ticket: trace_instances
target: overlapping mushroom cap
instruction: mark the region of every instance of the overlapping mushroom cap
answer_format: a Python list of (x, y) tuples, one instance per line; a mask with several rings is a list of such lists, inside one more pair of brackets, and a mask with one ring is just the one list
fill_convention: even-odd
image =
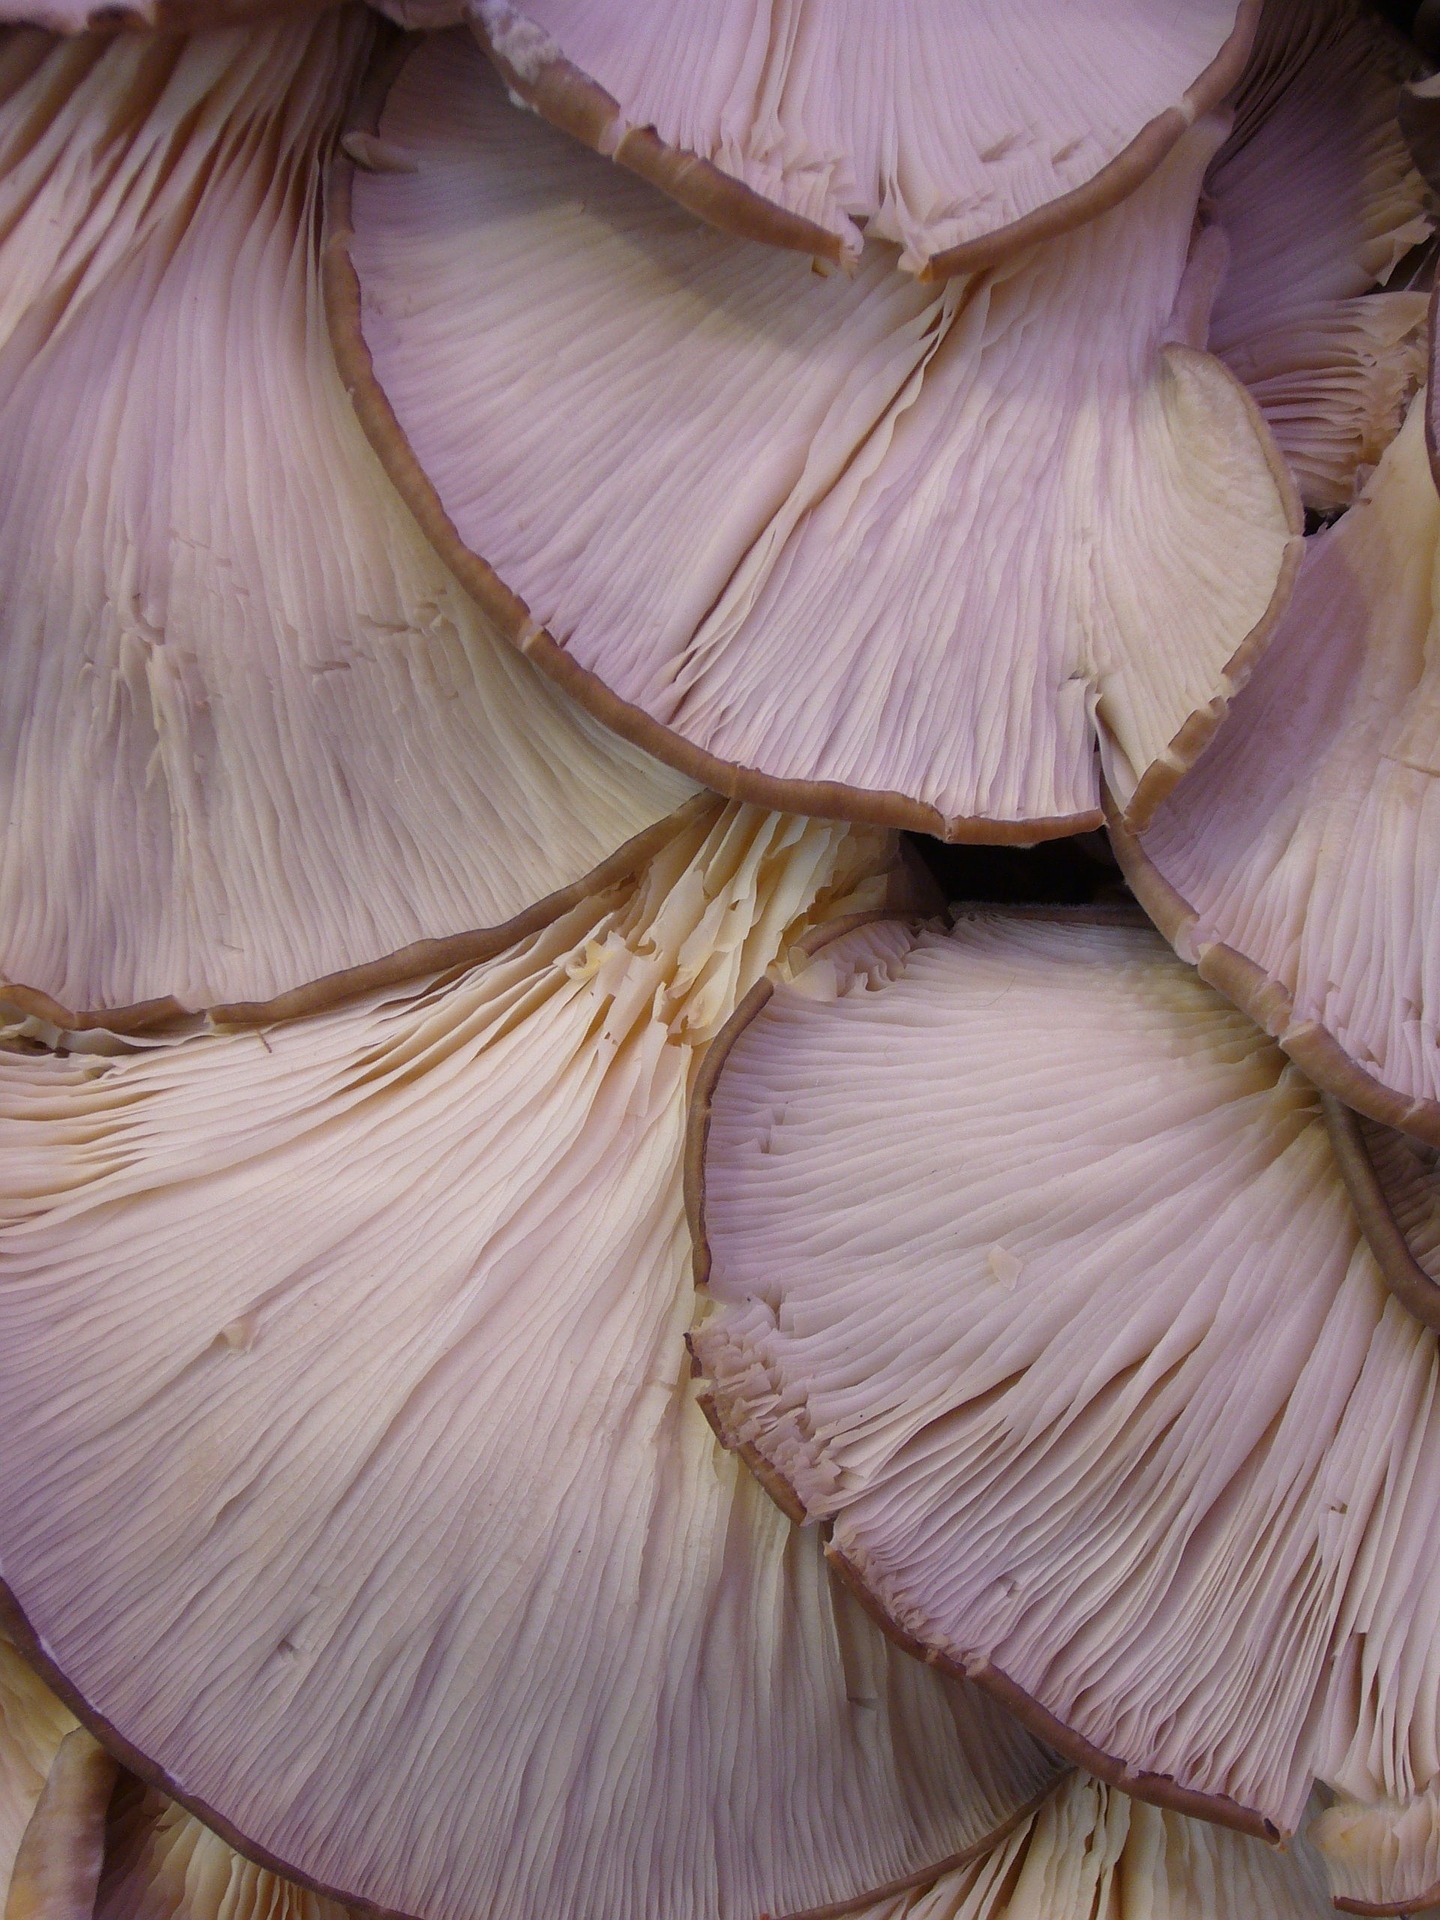
[[(638, 0), (618, 9), (601, 0), (477, 0), (468, 13), (511, 90), (565, 130), (664, 188), (692, 210), (733, 232), (835, 259), (854, 259), (866, 237), (899, 245), (901, 266), (930, 277), (983, 265), (1091, 217), (1135, 188), (1197, 117), (1222, 99), (1239, 77), (1255, 26), (1259, 0), (1201, 0), (1159, 8), (1139, 0), (1010, 0), (919, 0), (878, 8), (862, 0), (723, 0), (702, 7)], [(421, 0), (414, 13), (433, 24), (434, 6)]]
[(512, 109), (466, 37), (430, 36), (409, 55), (358, 150), (370, 167), (341, 167), (334, 260), (338, 335), (377, 446), (455, 570), (525, 651), (619, 729), (725, 791), (766, 803), (921, 827), (954, 838), (1030, 840), (1094, 823), (1099, 805), (1095, 747), (1111, 787), (1140, 818), (1199, 749), (1275, 616), (1297, 554), (1298, 507), (1278, 453), (1242, 388), (1201, 346), (1214, 263), (1205, 249), (1187, 274), (1200, 181), (1224, 127), (1206, 120), (1121, 208), (1001, 269), (927, 291), (874, 247), (849, 279), (707, 231), (656, 194)]
[(0, 1510), (0, 1571), (53, 1666), (170, 1787), (269, 1859), (338, 1894), (420, 1916), (749, 1920), (852, 1902), (986, 1844), (1053, 1779), (1056, 1762), (973, 1691), (956, 1695), (893, 1648), (831, 1584), (815, 1538), (796, 1534), (712, 1437), (693, 1395), (683, 1340), (692, 1312), (681, 1176), (686, 1097), (696, 1054), (787, 941), (891, 886), (888, 835), (730, 808), (678, 827), (646, 870), (484, 965), (265, 1032), (194, 1036), (130, 1053), (0, 1056), (0, 1447), (14, 1491)]
[(1358, 503), (1336, 526), (1313, 538), (1291, 603), (1264, 661), (1209, 751), (1140, 837), (1116, 824), (1115, 847), (1138, 898), (1184, 956), (1270, 1030), (1316, 1081), (1362, 1111), (1440, 1142), (1440, 781), (1440, 623), (1436, 595), (1440, 505), (1427, 461), (1420, 400)]
[[(1330, 1911), (1316, 1854), (1304, 1838), (1285, 1854), (1245, 1837), (1137, 1802), (1083, 1775), (1069, 1774), (1056, 1783), (1040, 1805), (979, 1859), (941, 1876), (933, 1885), (856, 1908), (856, 1920), (1257, 1920), (1319, 1920)], [(94, 1920), (347, 1920), (349, 1910), (251, 1863), (175, 1803), (123, 1777), (111, 1802)], [(64, 1710), (31, 1675), (27, 1686), (56, 1715)]]
[(1294, 1829), (1316, 1774), (1347, 1790), (1360, 1748), (1396, 1793), (1436, 1771), (1435, 1595), (1386, 1542), (1433, 1537), (1429, 1504), (1440, 1492), (1440, 1374), (1433, 1335), (1391, 1301), (1350, 1211), (1314, 1094), (1270, 1041), (1138, 925), (974, 911), (948, 930), (884, 921), (841, 936), (792, 980), (758, 990), (710, 1059), (719, 1081), (697, 1107), (697, 1219), (715, 1308), (692, 1337), (723, 1434), (753, 1456), (799, 1512), (828, 1521), (837, 1559), (909, 1644), (984, 1682), (1071, 1755), (1144, 1795), (1254, 1828)]
[(1236, 123), (1207, 180), (1207, 209), (1227, 239), (1226, 267), (1211, 314), (1210, 345), (1251, 390), (1294, 471), (1307, 506), (1327, 512), (1347, 505), (1400, 425), (1410, 398), (1424, 379), (1426, 295), (1416, 290), (1374, 291), (1392, 280), (1406, 253), (1426, 240), (1433, 229), (1430, 195), (1401, 134), (1402, 84), (1419, 69), (1416, 54), (1361, 0), (1269, 0), (1236, 108)]
[(431, 552), (366, 447), (331, 356), (320, 299), (318, 233), (321, 164), (372, 37), (368, 16), (355, 8), (245, 32), (53, 42), (19, 33), (0, 45), (0, 173), (7, 211), (0, 246), (0, 454), (8, 479), (0, 552), (0, 978), (24, 991), (0, 994), (58, 1018), (152, 1002), (196, 1007), (334, 992), (333, 974), (397, 975), (494, 948), (565, 904), (567, 892), (685, 801), (690, 783), (613, 738), (514, 658)]
[[(855, 1920), (1260, 1920), (1325, 1920), (1332, 1912), (1313, 1850), (1303, 1843), (1285, 1855), (1253, 1840), (1146, 1806), (1077, 1773), (1060, 1782), (1039, 1808), (978, 1862), (943, 1875), (933, 1886), (855, 1909)], [(152, 1794), (129, 1804), (116, 1822), (109, 1867), (96, 1905), (96, 1920), (269, 1920), (276, 1915), (301, 1920), (342, 1920), (346, 1911), (252, 1866), (179, 1809)]]
[[(1263, 1035), (1127, 916), (964, 914), (953, 929), (868, 915), (913, 904), (889, 835), (697, 796), (694, 775), (742, 799), (1022, 844), (1094, 823), (1104, 776), (1129, 869), (1180, 945), (1348, 1093), (1436, 1135), (1424, 938), (1399, 926), (1408, 873), (1428, 877), (1428, 653), (1440, 520), (1415, 417), (1340, 530), (1315, 544), (1277, 649), (1197, 775), (1167, 802), (1275, 629), (1299, 560), (1299, 507), (1346, 508), (1419, 380), (1421, 298), (1383, 287), (1433, 219), (1395, 118), (1413, 63), (1356, 0), (1270, 0), (1233, 119), (1209, 110), (1238, 75), (1257, 9), (1232, 0), (847, 5), (476, 0), (464, 31), (384, 53), (321, 191), (380, 26), (306, 1), (279, 24), (195, 38), (0, 35), (0, 1002), (26, 1016), (0, 1034), (0, 1553), (20, 1641), (88, 1722), (77, 1728), (0, 1644), (0, 1854), (13, 1920), (347, 1920), (347, 1908), (458, 1920), (735, 1920), (853, 1910), (878, 1920), (1317, 1920), (1324, 1864), (1341, 1907), (1389, 1913), (1440, 1894), (1440, 1313), (1440, 1198), (1426, 1152), (1330, 1111), (1367, 1248), (1311, 1088)], [(692, 1317), (681, 1169), (715, 1257), (712, 1311), (693, 1334), (719, 1430), (929, 1670), (888, 1642), (707, 1427), (682, 1342)], [(167, 26), (259, 14), (248, 0), (54, 1), (51, 25)], [(1189, 907), (1159, 875), (1194, 821), (1221, 904)], [(1288, 1856), (1180, 1811), (1273, 1835), (1314, 1818), (1316, 1780), (1333, 1800)], [(391, 15), (433, 26), (453, 0), (389, 0)], [(1210, 936), (1238, 900), (1243, 963)], [(1068, 1775), (1037, 1733), (1110, 1779)], [(122, 1784), (96, 1733), (149, 1775)], [(834, 276), (753, 237), (841, 260)]]

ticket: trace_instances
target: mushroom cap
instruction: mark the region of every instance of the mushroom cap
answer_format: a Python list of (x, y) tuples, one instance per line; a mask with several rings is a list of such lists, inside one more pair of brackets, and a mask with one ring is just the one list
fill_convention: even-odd
[(1440, 1904), (1440, 1781), (1405, 1801), (1338, 1800), (1318, 1815), (1309, 1832), (1327, 1872), (1336, 1907), (1342, 1912), (1370, 1915), (1411, 1914)]
[(1113, 824), (1115, 849), (1135, 894), (1184, 957), (1266, 1027), (1317, 1083), (1360, 1111), (1440, 1145), (1440, 939), (1440, 787), (1436, 721), (1440, 706), (1436, 565), (1440, 549), (1440, 502), (1427, 464), (1422, 403), (1418, 400), (1353, 510), (1310, 542), (1296, 591), (1269, 650), (1217, 739), (1141, 836)]
[(437, 1920), (503, 1912), (509, 1920), (749, 1920), (854, 1902), (986, 1845), (1053, 1780), (1058, 1763), (995, 1708), (900, 1655), (829, 1578), (817, 1538), (792, 1529), (715, 1441), (696, 1402), (683, 1340), (693, 1309), (681, 1179), (687, 1091), (698, 1052), (767, 965), (806, 927), (879, 904), (893, 883), (890, 835), (717, 806), (675, 831), (644, 872), (482, 965), (260, 1033), (197, 1033), (108, 1055), (0, 1055), (0, 1455), (6, 1462), (0, 1569), (45, 1664), (128, 1761), (255, 1857), (338, 1897)]
[[(856, 1920), (1257, 1920), (1321, 1920), (1330, 1911), (1322, 1868), (1310, 1836), (1327, 1825), (1323, 1818), (1284, 1853), (1244, 1836), (1147, 1805), (1076, 1771), (1059, 1779), (1039, 1805), (981, 1857), (940, 1877), (933, 1885), (884, 1899), (856, 1912)], [(95, 1902), (95, 1920), (346, 1920), (348, 1909), (249, 1861), (183, 1808), (133, 1779), (124, 1778), (110, 1804), (105, 1863)], [(34, 1676), (20, 1668), (24, 1681), (69, 1726), (70, 1717)]]
[(1093, 217), (1138, 187), (1195, 119), (1219, 103), (1239, 78), (1254, 31), (1259, 0), (1202, 0), (1160, 9), (1138, 0), (909, 0), (905, 5), (727, 0), (701, 7), (637, 0), (618, 10), (603, 0), (479, 0), (465, 11), (512, 93), (570, 134), (670, 193), (690, 210), (733, 234), (853, 262), (867, 237), (899, 246), (901, 266), (930, 279), (986, 265)]
[(797, 975), (756, 992), (712, 1051), (692, 1115), (693, 1230), (712, 1309), (691, 1337), (720, 1432), (831, 1530), (831, 1555), (911, 1649), (992, 1689), (1059, 1750), (1143, 1797), (1257, 1831), (1294, 1829), (1315, 1775), (1339, 1771), (1363, 1687), (1330, 1689), (1355, 1652), (1353, 1571), (1388, 1624), (1389, 1665), (1373, 1711), (1424, 1724), (1436, 1704), (1423, 1664), (1436, 1611), (1384, 1549), (1406, 1463), (1437, 1441), (1426, 1396), (1440, 1396), (1434, 1337), (1391, 1302), (1348, 1204), (1313, 1091), (1260, 1031), (1176, 961), (1149, 927), (1091, 913), (973, 911), (947, 929), (885, 920), (840, 936)]
[(1098, 811), (1097, 736), (1108, 783), (1142, 816), (1199, 749), (1274, 619), (1298, 556), (1299, 507), (1277, 451), (1239, 383), (1187, 340), (1204, 319), (1187, 258), (1202, 173), (1221, 129), (1197, 126), (1125, 206), (1007, 267), (931, 291), (893, 272), (879, 247), (847, 279), (715, 234), (509, 106), (464, 35), (420, 42), (362, 119), (386, 170), (337, 162), (332, 289), (338, 348), (375, 444), (445, 558), (517, 643), (611, 725), (720, 790), (766, 804), (917, 827), (955, 839), (1030, 841), (1087, 826)]
[(1350, 505), (1401, 426), (1415, 393), (1426, 381), (1429, 296), (1407, 289), (1292, 308), (1276, 324), (1233, 343), (1223, 357), (1254, 398), (1288, 462), (1305, 506), (1325, 515)]
[(1210, 346), (1250, 388), (1294, 471), (1307, 507), (1326, 511), (1347, 505), (1400, 425), (1409, 400), (1424, 378), (1424, 296), (1413, 292), (1373, 295), (1372, 289), (1390, 280), (1399, 261), (1434, 230), (1430, 196), (1406, 145), (1399, 121), (1404, 85), (1420, 68), (1417, 53), (1362, 0), (1268, 0), (1236, 107), (1236, 123), (1207, 180), (1208, 209), (1230, 242), (1228, 267), (1211, 312)]
[[(1260, 1920), (1326, 1920), (1332, 1913), (1317, 1855), (1304, 1839), (1285, 1854), (1247, 1837), (1147, 1806), (1080, 1773), (1062, 1779), (1039, 1807), (979, 1861), (953, 1870), (926, 1888), (857, 1909), (854, 1920)], [(343, 1920), (345, 1911), (249, 1864), (185, 1812), (150, 1793), (112, 1817), (111, 1857), (97, 1903), (96, 1920), (324, 1920)]]
[(1, 997), (65, 1026), (101, 1014), (111, 1027), (183, 1008), (228, 1007), (232, 1018), (280, 1014), (363, 984), (491, 952), (565, 905), (595, 867), (629, 866), (694, 785), (605, 733), (503, 645), (421, 536), (366, 444), (332, 359), (324, 317), (318, 239), (320, 172), (374, 27), (354, 8), (243, 32), (60, 41), (17, 32), (0, 45), (0, 171), (8, 211), (0, 247), (0, 456), (11, 479), (0, 514), (0, 957)]

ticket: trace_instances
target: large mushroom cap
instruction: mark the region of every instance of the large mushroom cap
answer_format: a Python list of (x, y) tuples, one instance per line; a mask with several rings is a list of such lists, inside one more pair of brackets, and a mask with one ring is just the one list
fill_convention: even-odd
[(1299, 511), (1272, 440), (1237, 381), (1188, 340), (1202, 337), (1209, 259), (1186, 271), (1201, 177), (1222, 129), (1197, 126), (1125, 206), (1009, 267), (931, 292), (894, 273), (879, 247), (846, 279), (714, 234), (509, 106), (465, 36), (431, 36), (406, 59), (362, 148), (384, 170), (340, 166), (335, 263), (337, 335), (376, 443), (440, 549), (521, 647), (615, 726), (724, 791), (768, 804), (920, 827), (952, 838), (1032, 840), (1093, 822), (1098, 804), (1095, 742), (1109, 783), (1141, 816), (1200, 747), (1285, 596)]
[(1429, 192), (1407, 149), (1399, 120), (1404, 82), (1418, 70), (1418, 57), (1364, 0), (1268, 0), (1236, 108), (1236, 123), (1207, 180), (1207, 208), (1229, 239), (1228, 267), (1212, 309), (1209, 345), (1249, 387), (1291, 465), (1307, 506), (1323, 512), (1346, 506), (1396, 431), (1424, 374), (1426, 297), (1415, 290), (1375, 293), (1433, 229)]
[(1265, 659), (1217, 739), (1141, 837), (1115, 825), (1116, 851), (1138, 898), (1184, 956), (1273, 1033), (1313, 1079), (1359, 1110), (1440, 1144), (1440, 780), (1440, 667), (1435, 568), (1440, 550), (1440, 502), (1427, 464), (1422, 404), (1418, 399), (1355, 509), (1311, 541), (1296, 592)]
[(1055, 1762), (995, 1709), (903, 1657), (833, 1588), (815, 1537), (794, 1531), (713, 1438), (693, 1394), (683, 1338), (693, 1314), (681, 1174), (687, 1091), (698, 1051), (789, 939), (886, 892), (888, 835), (722, 808), (676, 831), (637, 882), (613, 889), (484, 965), (261, 1033), (195, 1034), (109, 1056), (0, 1055), (0, 1457), (6, 1462), (0, 1569), (49, 1667), (164, 1785), (265, 1859), (340, 1895), (428, 1919), (751, 1920), (851, 1902), (984, 1845), (1054, 1778)]
[[(727, 231), (836, 259), (856, 257), (866, 236), (901, 246), (901, 265), (930, 278), (984, 265), (1092, 217), (1134, 190), (1197, 117), (1219, 102), (1239, 77), (1254, 29), (1259, 0), (1193, 0), (1159, 7), (1141, 0), (881, 0), (724, 0), (701, 6), (670, 0), (632, 0), (620, 9), (602, 0), (480, 0), (466, 10), (511, 91), (566, 131), (637, 172)], [(434, 0), (398, 0), (398, 17), (434, 21)]]
[(949, 930), (883, 921), (841, 936), (796, 977), (752, 998), (710, 1058), (718, 1079), (696, 1106), (697, 1218), (714, 1309), (692, 1337), (722, 1431), (832, 1530), (832, 1553), (908, 1644), (993, 1688), (1065, 1752), (1144, 1796), (1253, 1828), (1293, 1829), (1315, 1776), (1338, 1759), (1347, 1714), (1370, 1712), (1362, 1685), (1330, 1687), (1351, 1656), (1357, 1567), (1392, 1637), (1374, 1711), (1423, 1726), (1436, 1704), (1423, 1666), (1436, 1608), (1410, 1592), (1406, 1562), (1385, 1553), (1400, 1494), (1438, 1493), (1435, 1339), (1390, 1300), (1350, 1210), (1313, 1091), (1261, 1033), (1136, 923), (974, 910)]
[(329, 351), (319, 281), (319, 173), (373, 30), (360, 9), (244, 32), (54, 42), (19, 32), (0, 42), (0, 460), (8, 477), (0, 522), (0, 979), (24, 991), (0, 994), (65, 1023), (154, 1001), (193, 1008), (335, 992), (335, 975), (414, 971), (501, 946), (693, 793), (691, 784), (605, 733), (502, 644), (420, 535), (365, 443)]

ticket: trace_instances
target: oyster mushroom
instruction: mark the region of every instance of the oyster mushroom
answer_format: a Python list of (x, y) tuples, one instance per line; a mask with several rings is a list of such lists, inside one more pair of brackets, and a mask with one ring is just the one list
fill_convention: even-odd
[(1434, 938), (1440, 869), (1434, 850), (1440, 831), (1436, 576), (1440, 506), (1426, 457), (1422, 401), (1418, 401), (1350, 514), (1311, 540), (1299, 583), (1269, 652), (1214, 744), (1141, 836), (1113, 821), (1111, 839), (1135, 894), (1182, 955), (1277, 1037), (1313, 1080), (1362, 1112), (1440, 1145), (1440, 946)]
[(218, 1004), (234, 1019), (283, 1013), (374, 981), (491, 952), (565, 906), (594, 869), (629, 869), (692, 785), (607, 734), (505, 647), (426, 544), (367, 447), (330, 354), (321, 298), (318, 229), (321, 168), (375, 29), (371, 15), (350, 8), (246, 32), (59, 41), (16, 32), (0, 46), (0, 457), (9, 478), (0, 517), (0, 993), (0, 999), (67, 1027), (100, 1017), (112, 1028)]
[[(1263, 1834), (1294, 1831), (1316, 1777), (1343, 1788), (1371, 1713), (1421, 1746), (1436, 1703), (1426, 1658), (1436, 1622), (1384, 1542), (1399, 1530), (1424, 1540), (1433, 1474), (1409, 1487), (1406, 1465), (1440, 1444), (1440, 1369), (1433, 1336), (1391, 1300), (1352, 1214), (1313, 1091), (1262, 1032), (1174, 958), (1148, 926), (1094, 913), (971, 911), (950, 927), (882, 920), (841, 935), (791, 979), (771, 973), (712, 1049), (692, 1115), (693, 1232), (712, 1307), (691, 1338), (718, 1427), (801, 1517), (826, 1523), (832, 1557), (904, 1644), (993, 1691), (1058, 1750), (1138, 1796)], [(1370, 1653), (1384, 1628), (1386, 1671), (1370, 1685)]]
[[(1255, 26), (1256, 0), (1203, 0), (1164, 10), (1131, 1), (914, 0), (906, 6), (736, 0), (698, 7), (639, 0), (618, 11), (599, 0), (477, 0), (463, 9), (513, 94), (590, 147), (626, 166), (726, 231), (835, 260), (854, 261), (867, 238), (898, 245), (901, 266), (927, 279), (984, 266), (1093, 217), (1140, 185), (1194, 121), (1221, 101), (1240, 75)], [(399, 17), (434, 19), (433, 0), (399, 0)]]
[(616, 1920), (750, 1920), (855, 1902), (985, 1848), (1053, 1781), (1058, 1763), (974, 1690), (955, 1691), (890, 1646), (712, 1435), (695, 1400), (683, 1341), (692, 1310), (681, 1174), (687, 1091), (700, 1050), (766, 965), (807, 928), (879, 903), (895, 883), (889, 835), (716, 805), (705, 820), (681, 821), (647, 868), (479, 967), (385, 991), (264, 1033), (198, 1033), (107, 1055), (0, 1055), (0, 1455), (6, 1463), (0, 1567), (38, 1658), (135, 1765), (262, 1862), (345, 1899), (430, 1920), (564, 1920), (602, 1910)]
[(1195, 127), (1124, 206), (1008, 267), (928, 291), (871, 248), (853, 277), (816, 277), (806, 264), (717, 235), (508, 104), (465, 36), (423, 40), (360, 116), (364, 148), (384, 169), (337, 162), (331, 293), (337, 343), (377, 448), (445, 558), (520, 648), (614, 727), (722, 791), (765, 804), (920, 828), (954, 839), (1030, 841), (1088, 826), (1099, 813), (1095, 745), (1111, 786), (1138, 820), (1195, 755), (1270, 629), (1298, 557), (1299, 507), (1277, 450), (1238, 382), (1201, 350), (1213, 262), (1186, 267), (1202, 173), (1224, 130), (1212, 120)]

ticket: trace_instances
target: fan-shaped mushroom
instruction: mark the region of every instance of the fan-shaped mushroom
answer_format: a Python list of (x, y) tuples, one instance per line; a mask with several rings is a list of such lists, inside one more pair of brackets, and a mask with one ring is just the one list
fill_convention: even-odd
[(335, 1893), (431, 1920), (561, 1920), (602, 1910), (616, 1920), (746, 1920), (851, 1902), (984, 1846), (1054, 1778), (1055, 1762), (1002, 1716), (896, 1653), (830, 1582), (815, 1539), (795, 1534), (714, 1440), (694, 1400), (683, 1343), (692, 1308), (680, 1173), (687, 1089), (697, 1053), (764, 967), (803, 929), (872, 903), (891, 886), (887, 836), (730, 807), (678, 827), (638, 881), (596, 897), (492, 961), (263, 1033), (197, 1034), (112, 1057), (0, 1056), (0, 1446), (10, 1490), (0, 1512), (0, 1570), (53, 1670), (181, 1797), (265, 1858)]
[(67, 1024), (100, 1009), (111, 1026), (177, 1008), (309, 998), (492, 950), (561, 908), (597, 864), (634, 865), (648, 835), (694, 788), (602, 731), (499, 642), (420, 536), (365, 445), (329, 351), (318, 280), (319, 171), (373, 29), (354, 8), (250, 32), (59, 41), (15, 33), (0, 46), (0, 172), (7, 207), (0, 242), (0, 609), (0, 973), (1, 997)]
[(449, 562), (520, 646), (615, 727), (724, 791), (769, 804), (921, 827), (953, 838), (1032, 840), (1093, 822), (1098, 804), (1095, 742), (1111, 786), (1140, 819), (1198, 750), (1270, 627), (1297, 555), (1298, 508), (1278, 454), (1238, 382), (1188, 340), (1202, 337), (1210, 262), (1185, 274), (1200, 179), (1222, 129), (1197, 126), (1125, 206), (1009, 267), (930, 292), (894, 272), (878, 247), (848, 280), (714, 234), (508, 105), (465, 37), (430, 36), (411, 53), (365, 134), (384, 171), (340, 167), (332, 292), (338, 338), (376, 444)]
[(908, 1645), (991, 1688), (1063, 1752), (1142, 1796), (1253, 1829), (1293, 1829), (1315, 1776), (1334, 1764), (1372, 1703), (1345, 1681), (1360, 1633), (1357, 1592), (1390, 1635), (1390, 1686), (1377, 1710), (1423, 1728), (1436, 1704), (1423, 1666), (1436, 1608), (1415, 1603), (1403, 1562), (1383, 1555), (1409, 1463), (1440, 1447), (1440, 1370), (1433, 1337), (1390, 1300), (1349, 1207), (1313, 1092), (1267, 1038), (1137, 924), (1078, 916), (971, 911), (949, 929), (883, 921), (841, 936), (793, 979), (758, 988), (712, 1052), (693, 1122), (697, 1243), (714, 1307), (692, 1338), (722, 1434), (832, 1532), (832, 1555)]
[(1270, 1030), (1314, 1080), (1364, 1112), (1440, 1143), (1440, 950), (1433, 933), (1440, 904), (1440, 674), (1435, 589), (1440, 507), (1426, 457), (1420, 400), (1356, 505), (1339, 524), (1312, 539), (1297, 589), (1266, 659), (1209, 751), (1140, 837), (1114, 822), (1111, 836), (1132, 888), (1182, 955)]

